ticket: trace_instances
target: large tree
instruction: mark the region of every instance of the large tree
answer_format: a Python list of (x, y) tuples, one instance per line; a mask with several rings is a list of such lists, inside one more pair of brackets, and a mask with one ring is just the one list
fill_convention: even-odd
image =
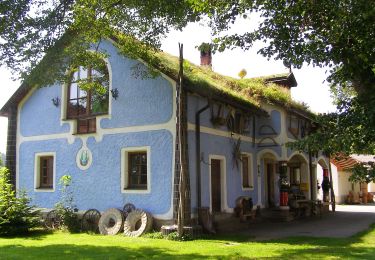
[[(173, 28), (180, 29), (190, 21), (194, 21), (197, 17), (186, 2), (177, 0), (81, 0), (5, 0), (0, 2), (0, 65), (6, 65), (23, 78), (28, 80), (30, 85), (50, 83), (64, 74), (66, 67), (72, 65), (71, 63), (78, 62), (82, 63), (85, 57), (84, 52), (89, 48), (91, 43), (100, 43), (100, 39), (112, 37), (120, 32), (128, 37), (122, 40), (128, 43), (126, 47), (132, 50), (127, 52), (136, 56), (140, 51), (135, 42), (142, 43), (145, 47), (156, 48), (160, 47), (160, 38)], [(29, 76), (31, 71), (33, 71), (31, 79)], [(41, 62), (42, 57), (47, 57)]]
[[(245, 49), (251, 48), (254, 42), (260, 40), (265, 42), (265, 47), (259, 50), (260, 54), (270, 58), (272, 57), (283, 61), (285, 65), (300, 68), (304, 63), (328, 67), (330, 71), (329, 81), (337, 104), (338, 112), (320, 116), (318, 120), (322, 127), (307, 139), (295, 145), (298, 149), (304, 149), (308, 147), (313, 150), (323, 149), (330, 153), (334, 152), (357, 153), (375, 153), (375, 5), (373, 1), (361, 0), (281, 0), (277, 1), (265, 0), (245, 1), (241, 0), (227, 1), (221, 0), (213, 1), (191, 0), (194, 10), (208, 14), (215, 38), (216, 48), (220, 51), (226, 48), (239, 47)], [(230, 27), (240, 19), (246, 20), (253, 12), (257, 12), (261, 19), (259, 26), (254, 30), (241, 33), (230, 33)]]
[[(5, 0), (0, 3), (0, 64), (5, 64), (21, 74), (24, 78), (34, 69), (33, 77), (27, 78), (32, 85), (53, 80), (66, 71), (64, 66), (50, 66), (62, 62), (70, 66), (66, 61), (83, 63), (83, 53), (92, 42), (100, 42), (101, 37), (111, 37), (114, 33), (121, 32), (128, 36), (124, 41), (129, 43), (126, 51), (135, 55), (142, 55), (140, 49), (133, 44), (137, 40), (144, 42), (145, 47), (159, 47), (161, 37), (173, 28), (181, 29), (189, 22), (205, 18), (212, 28), (216, 50), (222, 51), (228, 48), (237, 47), (245, 49), (252, 48), (254, 41), (265, 41), (265, 47), (258, 52), (267, 57), (283, 60), (285, 65), (300, 68), (305, 63), (331, 68), (329, 79), (338, 107), (338, 112), (319, 117), (321, 129), (310, 135), (309, 139), (299, 144), (298, 148), (324, 149), (328, 152), (339, 151), (349, 153), (375, 153), (375, 6), (372, 1), (364, 0), (233, 0), (217, 0), (213, 1), (199, 0), (58, 0)], [(261, 22), (255, 30), (250, 30), (241, 34), (231, 33), (230, 28), (239, 19), (250, 22), (251, 13), (257, 13), (261, 18)], [(41, 58), (47, 53), (51, 54), (40, 64)]]

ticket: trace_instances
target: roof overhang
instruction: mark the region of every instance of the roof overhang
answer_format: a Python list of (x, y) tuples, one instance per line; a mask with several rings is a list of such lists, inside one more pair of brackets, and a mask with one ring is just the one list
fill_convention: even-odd
[(30, 89), (26, 84), (22, 84), (14, 93), (9, 99), (3, 106), (0, 110), (0, 116), (7, 117), (9, 116), (9, 112), (12, 107), (17, 107), (19, 103), (27, 94), (30, 90)]
[(291, 72), (286, 75), (280, 76), (279, 76), (268, 78), (264, 81), (267, 83), (273, 83), (284, 86), (289, 87), (287, 88), (295, 87), (298, 85), (294, 75), (293, 72)]
[(355, 154), (348, 156), (341, 155), (335, 156), (338, 158), (333, 158), (331, 159), (331, 163), (336, 166), (338, 170), (347, 170), (353, 168), (356, 164), (363, 163), (371, 162), (375, 162), (375, 156), (373, 155), (360, 155)]

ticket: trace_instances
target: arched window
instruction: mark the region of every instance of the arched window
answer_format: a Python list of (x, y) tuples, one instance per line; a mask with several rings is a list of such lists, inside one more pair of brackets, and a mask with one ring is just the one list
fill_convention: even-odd
[(77, 133), (83, 134), (86, 133), (92, 133), (96, 132), (96, 116), (108, 114), (109, 98), (109, 75), (107, 67), (104, 61), (98, 65), (85, 67), (81, 66), (74, 69), (72, 73), (67, 95), (68, 99), (67, 110), (67, 119), (77, 119)]

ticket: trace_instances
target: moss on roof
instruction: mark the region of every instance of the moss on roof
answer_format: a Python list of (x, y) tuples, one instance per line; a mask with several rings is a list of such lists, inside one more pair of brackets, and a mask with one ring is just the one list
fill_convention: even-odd
[[(255, 108), (260, 108), (262, 102), (273, 104), (300, 112), (309, 117), (314, 115), (304, 104), (294, 101), (286, 89), (274, 83), (267, 83), (267, 79), (278, 77), (287, 77), (289, 74), (279, 74), (256, 78), (238, 79), (221, 75), (213, 71), (209, 68), (198, 66), (184, 59), (184, 79), (185, 85), (189, 85), (190, 89), (199, 93), (203, 93), (207, 96), (219, 96), (225, 98), (230, 98), (234, 101)], [(141, 58), (148, 64), (155, 69), (177, 80), (179, 69), (179, 62), (178, 58), (162, 51), (156, 51), (143, 43), (129, 36), (119, 33), (110, 38), (116, 42), (120, 52), (132, 58)], [(10, 104), (14, 101), (16, 95), (14, 95), (0, 111), (4, 112)]]
[[(218, 92), (257, 107), (260, 107), (262, 102), (278, 105), (288, 108), (300, 110), (304, 112), (311, 113), (304, 104), (292, 100), (289, 92), (285, 88), (273, 83), (266, 83), (267, 79), (274, 77), (274, 75), (265, 77), (244, 79), (237, 79), (230, 77), (221, 75), (208, 68), (195, 65), (187, 60), (184, 60), (184, 79), (190, 84), (200, 88), (204, 88), (207, 92), (211, 91)], [(153, 64), (155, 67), (168, 75), (173, 75), (177, 78), (179, 67), (179, 63), (178, 58), (167, 53), (163, 52), (156, 52), (155, 55), (158, 61), (158, 64)], [(278, 74), (278, 76), (286, 76), (289, 74)]]

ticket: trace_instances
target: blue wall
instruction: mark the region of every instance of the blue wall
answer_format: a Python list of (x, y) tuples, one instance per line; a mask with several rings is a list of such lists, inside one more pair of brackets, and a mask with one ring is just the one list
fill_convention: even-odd
[[(201, 133), (201, 153), (203, 153), (203, 162), (200, 163), (201, 169), (201, 191), (202, 207), (210, 207), (209, 174), (209, 155), (220, 155), (226, 157), (226, 176), (227, 198), (227, 204), (229, 208), (235, 208), (235, 200), (240, 196), (248, 196), (252, 197), (254, 203), (256, 203), (258, 199), (257, 194), (257, 177), (256, 154), (251, 143), (242, 141), (241, 146), (241, 152), (252, 153), (253, 157), (252, 165), (254, 189), (250, 191), (243, 191), (242, 188), (240, 171), (235, 164), (232, 153), (235, 140), (228, 138)], [(188, 135), (189, 141), (189, 166), (190, 172), (192, 209), (195, 210), (197, 206), (196, 172), (195, 136), (195, 132), (189, 131)]]
[(144, 78), (136, 75), (137, 70), (146, 71), (147, 69), (143, 64), (137, 61), (126, 58), (117, 54), (117, 49), (108, 42), (104, 42), (102, 46), (109, 54), (109, 60), (112, 70), (112, 89), (117, 88), (119, 91), (119, 97), (112, 102), (112, 113), (114, 116), (110, 119), (103, 119), (100, 125), (104, 128), (112, 128), (130, 126), (145, 125), (165, 123), (171, 119), (173, 107), (173, 90), (170, 82), (161, 76), (154, 78)]
[(272, 128), (276, 133), (276, 135), (279, 135), (281, 132), (281, 114), (280, 112), (276, 110), (272, 110), (269, 117), (258, 117), (256, 121), (256, 129), (257, 129), (256, 133), (256, 137), (260, 138), (265, 137), (261, 135), (260, 136), (259, 131), (262, 126), (271, 126)]
[[(168, 126), (155, 130), (147, 130), (147, 125), (162, 124), (172, 120), (173, 104), (173, 86), (169, 81), (160, 76), (153, 79), (135, 78), (132, 67), (140, 63), (118, 54), (117, 49), (105, 40), (101, 46), (110, 55), (108, 58), (112, 75), (111, 80), (112, 88), (118, 88), (119, 96), (117, 100), (112, 99), (111, 118), (102, 118), (97, 130), (103, 138), (97, 138), (98, 134), (80, 135), (70, 135), (68, 122), (60, 119), (62, 104), (58, 107), (53, 106), (51, 99), (55, 97), (61, 97), (62, 87), (58, 84), (36, 90), (25, 102), (24, 106), (20, 110), (20, 143), (18, 160), (19, 166), (19, 188), (26, 189), (36, 205), (41, 207), (52, 208), (60, 198), (60, 192), (57, 184), (61, 176), (68, 174), (72, 176), (75, 202), (80, 210), (95, 208), (102, 211), (112, 207), (121, 208), (126, 203), (132, 203), (137, 207), (147, 210), (153, 214), (163, 215), (171, 211), (174, 153), (174, 142), (173, 138), (174, 126), (169, 130)], [(151, 179), (150, 183), (151, 189), (150, 193), (121, 193), (121, 149), (132, 147), (143, 147), (150, 146)], [(55, 192), (34, 192), (34, 169), (35, 153), (56, 152), (56, 167)], [(87, 138), (87, 148), (92, 152), (93, 161), (90, 167), (86, 170), (79, 169), (76, 163), (76, 156)], [(134, 132), (129, 132), (127, 126), (135, 126), (140, 127)], [(53, 138), (48, 134), (62, 134)], [(67, 141), (69, 138), (75, 141), (71, 144)], [(110, 131), (117, 127), (116, 134)], [(23, 139), (32, 136), (33, 140)]]
[[(240, 196), (248, 196), (253, 199), (254, 205), (258, 200), (256, 152), (258, 150), (254, 147), (252, 142), (242, 140), (240, 150), (245, 153), (251, 153), (253, 159), (251, 163), (253, 173), (253, 177), (254, 190), (242, 190), (241, 175), (240, 171), (235, 164), (233, 157), (233, 147), (238, 139), (231, 138), (226, 126), (220, 126), (215, 130), (221, 130), (227, 132), (228, 137), (221, 136), (205, 133), (201, 133), (201, 155), (203, 155), (203, 162), (200, 163), (201, 171), (201, 207), (210, 207), (209, 164), (209, 155), (217, 155), (224, 156), (226, 161), (226, 179), (227, 205), (230, 209), (235, 207), (235, 200)], [(191, 204), (193, 212), (196, 210), (197, 204), (196, 171), (196, 144), (195, 131), (188, 131), (189, 149), (189, 168), (191, 188)], [(188, 122), (195, 124), (195, 113), (203, 107), (207, 105), (207, 100), (196, 96), (188, 96)], [(214, 128), (211, 122), (211, 108), (201, 113), (200, 120), (201, 126), (205, 127)], [(251, 133), (247, 133), (246, 136), (251, 137)], [(224, 115), (226, 115), (228, 110), (225, 110)], [(213, 109), (216, 111), (217, 107)]]
[[(79, 209), (95, 208), (99, 210), (103, 210), (113, 207), (120, 207), (129, 202), (154, 214), (162, 214), (168, 212), (171, 204), (171, 197), (172, 179), (171, 181), (173, 146), (172, 135), (167, 130), (111, 135), (106, 135), (102, 142), (96, 143), (93, 138), (88, 139), (87, 147), (92, 151), (93, 162), (89, 170), (81, 171), (76, 164), (76, 154), (81, 146), (81, 142), (78, 138), (71, 146), (64, 139), (23, 143), (20, 148), (20, 187), (27, 190), (29, 195), (33, 198), (33, 203), (51, 209), (60, 197), (59, 185), (55, 186), (57, 192), (34, 192), (34, 153), (45, 152), (56, 152), (56, 185), (61, 177), (66, 174), (71, 175), (73, 180), (74, 199)], [(151, 170), (151, 192), (147, 194), (133, 194), (121, 193), (120, 185), (121, 161), (121, 149), (127, 147), (136, 147), (138, 146), (150, 146)]]
[(57, 107), (53, 105), (52, 99), (57, 97), (61, 100), (61, 86), (54, 84), (56, 85), (40, 88), (34, 91), (32, 95), (26, 100), (20, 113), (20, 131), (23, 136), (31, 136), (62, 133), (67, 133), (70, 129), (69, 124), (62, 122), (62, 127), (60, 121), (60, 112), (61, 104)]

